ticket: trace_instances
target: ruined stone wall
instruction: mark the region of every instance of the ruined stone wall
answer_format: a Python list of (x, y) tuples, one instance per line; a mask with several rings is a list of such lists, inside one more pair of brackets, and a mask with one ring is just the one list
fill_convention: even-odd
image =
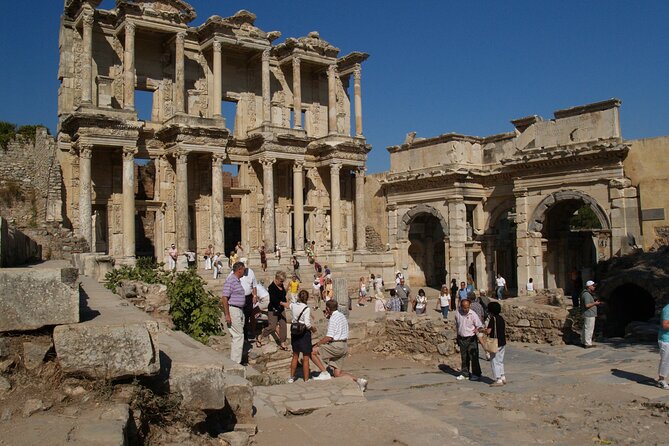
[(7, 221), (3, 218), (0, 218), (0, 268), (13, 267), (23, 265), (32, 261), (41, 259), (40, 247), (35, 241), (19, 230), (9, 226)]
[(669, 194), (666, 188), (667, 181), (669, 177), (669, 159), (666, 154), (669, 149), (669, 136), (637, 140), (631, 141), (631, 148), (628, 156), (624, 163), (625, 172), (630, 179), (633, 185), (639, 187), (642, 227), (642, 240), (638, 240), (637, 244), (642, 245), (645, 250), (656, 249), (660, 246), (669, 244)]
[(503, 309), (502, 314), (506, 322), (506, 333), (508, 341), (524, 342), (541, 344), (545, 343), (554, 344), (560, 344), (564, 343), (564, 338), (568, 316), (568, 313), (566, 309), (529, 303), (527, 304), (512, 302), (510, 303), (506, 302), (502, 302)]

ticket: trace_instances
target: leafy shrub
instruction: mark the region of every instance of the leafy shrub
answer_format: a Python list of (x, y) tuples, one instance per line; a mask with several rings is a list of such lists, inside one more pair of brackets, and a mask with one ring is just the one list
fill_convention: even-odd
[(4, 204), (7, 207), (12, 207), (14, 203), (20, 201), (24, 201), (25, 199), (21, 186), (18, 181), (12, 180), (7, 180), (3, 186), (0, 186), (0, 203)]
[(209, 336), (222, 333), (220, 323), (221, 311), (218, 300), (212, 293), (205, 290), (204, 283), (195, 270), (190, 269), (175, 275), (174, 281), (168, 284), (167, 292), (170, 303), (170, 314), (177, 330), (181, 330), (200, 342), (206, 342)]
[(171, 273), (167, 272), (162, 269), (162, 264), (157, 264), (152, 258), (142, 257), (138, 257), (135, 268), (125, 265), (110, 271), (105, 275), (105, 287), (113, 292), (115, 292), (120, 283), (125, 280), (140, 281), (149, 284), (159, 284), (168, 285), (171, 281)]

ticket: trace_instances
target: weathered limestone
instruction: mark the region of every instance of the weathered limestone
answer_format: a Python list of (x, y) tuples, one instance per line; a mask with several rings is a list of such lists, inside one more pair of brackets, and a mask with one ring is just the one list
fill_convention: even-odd
[(158, 326), (157, 322), (104, 288), (92, 278), (84, 277), (81, 282), (85, 300), (82, 309), (82, 322), (56, 326), (53, 337), (58, 360), (64, 372), (85, 375), (97, 378), (114, 379), (145, 375), (153, 375), (159, 372), (160, 367), (158, 355)]
[(299, 57), (295, 57), (292, 62), (293, 64), (293, 95), (294, 103), (293, 107), (294, 115), (294, 129), (302, 129), (302, 115), (301, 111), (302, 107), (301, 96), (301, 82), (300, 59)]
[(293, 192), (294, 214), (294, 242), (295, 250), (298, 254), (304, 252), (304, 212), (303, 193), (304, 187), (303, 174), (304, 162), (296, 162), (293, 166)]
[(362, 105), (361, 82), (361, 64), (355, 64), (354, 69), (354, 92), (355, 114), (355, 135), (358, 137), (363, 137), (362, 111)]
[(175, 113), (185, 113), (185, 108), (184, 100), (185, 84), (184, 59), (184, 48), (186, 33), (184, 30), (176, 34), (175, 45), (175, 88), (174, 93), (175, 109)]
[[(91, 180), (91, 169), (92, 145), (79, 145), (79, 179), (80, 183), (79, 192), (79, 218), (80, 234), (90, 245), (92, 241), (92, 203)], [(92, 246), (90, 250), (92, 251)]]
[(336, 65), (330, 65), (327, 72), (328, 80), (328, 133), (332, 135), (337, 133), (337, 121), (336, 98)]
[(137, 151), (136, 147), (127, 147), (123, 149), (123, 243), (123, 251), (125, 259), (133, 259), (135, 256), (135, 193), (134, 158)]
[(212, 156), (212, 222), (213, 244), (214, 252), (225, 252), (224, 237), (224, 205), (223, 176), (222, 169), (223, 159), (221, 155), (216, 154)]
[(83, 45), (84, 53), (82, 63), (82, 81), (81, 102), (84, 104), (91, 104), (92, 100), (92, 68), (93, 34), (92, 30), (94, 21), (93, 12), (88, 8), (83, 15)]
[(275, 241), (275, 218), (274, 195), (274, 180), (273, 167), (276, 161), (275, 159), (266, 159), (261, 160), (263, 175), (264, 207), (264, 216), (263, 237), (265, 246), (268, 251), (272, 251), (274, 249)]
[(330, 200), (331, 218), (331, 247), (333, 251), (337, 251), (341, 249), (340, 241), (341, 215), (341, 205), (340, 201), (341, 197), (340, 192), (340, 178), (341, 164), (333, 163), (330, 166), (331, 190)]
[(125, 24), (125, 41), (123, 67), (124, 93), (124, 109), (134, 111), (135, 109), (135, 81), (136, 76), (135, 69), (135, 34), (136, 26), (134, 22), (126, 21)]
[(358, 168), (355, 173), (355, 192), (356, 196), (355, 207), (356, 242), (356, 251), (366, 251), (366, 222), (365, 213), (366, 215), (364, 193), (365, 195), (365, 168)]
[(178, 153), (176, 157), (176, 244), (179, 252), (184, 252), (188, 249), (189, 231), (188, 217), (189, 213), (188, 206), (188, 153)]
[(32, 330), (47, 326), (77, 323), (79, 319), (79, 291), (76, 269), (16, 268), (9, 270), (0, 270), (0, 332)]
[(213, 63), (214, 81), (213, 96), (212, 100), (213, 104), (213, 117), (221, 117), (222, 111), (222, 53), (221, 55), (222, 48), (221, 41), (215, 40), (212, 45), (213, 53)]

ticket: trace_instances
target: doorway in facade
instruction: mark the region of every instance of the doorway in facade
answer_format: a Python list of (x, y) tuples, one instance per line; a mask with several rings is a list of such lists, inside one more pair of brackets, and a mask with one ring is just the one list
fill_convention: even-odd
[(494, 278), (499, 273), (506, 281), (510, 294), (517, 294), (518, 289), (517, 276), (517, 254), (516, 231), (516, 226), (515, 222), (509, 219), (509, 211), (506, 211), (499, 217), (494, 226), (495, 241), (494, 262), (493, 272), (489, 272), (490, 276)]
[(138, 210), (135, 217), (135, 231), (136, 257), (146, 257), (155, 258), (156, 255), (155, 250), (155, 211), (145, 210)]
[(409, 234), (408, 263), (407, 276), (412, 287), (426, 286), (434, 288), (438, 288), (445, 283), (445, 257), (444, 234), (441, 223), (438, 218), (430, 214), (420, 214), (411, 221), (409, 228)]
[[(241, 218), (231, 218), (225, 217), (224, 227), (225, 249), (225, 255), (226, 257), (234, 250), (237, 243), (242, 240), (241, 235)], [(272, 250), (267, 247), (266, 246), (266, 250)], [(251, 247), (247, 247), (249, 248), (244, 249), (251, 249)], [(245, 258), (248, 253), (245, 253)]]
[(606, 300), (607, 305), (602, 309), (606, 320), (604, 326), (604, 335), (608, 337), (621, 337), (625, 336), (625, 328), (630, 322), (637, 321), (646, 322), (655, 316), (656, 305), (654, 299), (648, 291), (638, 285), (631, 283), (625, 283), (614, 290)]

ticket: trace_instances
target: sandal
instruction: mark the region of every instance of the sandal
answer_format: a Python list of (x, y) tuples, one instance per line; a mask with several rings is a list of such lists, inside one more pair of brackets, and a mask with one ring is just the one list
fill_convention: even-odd
[(287, 351), (288, 349), (288, 347), (284, 345), (280, 345), (279, 348), (282, 350)]
[(261, 341), (262, 339), (261, 337), (257, 337), (255, 341), (255, 345), (257, 348), (261, 348), (263, 345)]

